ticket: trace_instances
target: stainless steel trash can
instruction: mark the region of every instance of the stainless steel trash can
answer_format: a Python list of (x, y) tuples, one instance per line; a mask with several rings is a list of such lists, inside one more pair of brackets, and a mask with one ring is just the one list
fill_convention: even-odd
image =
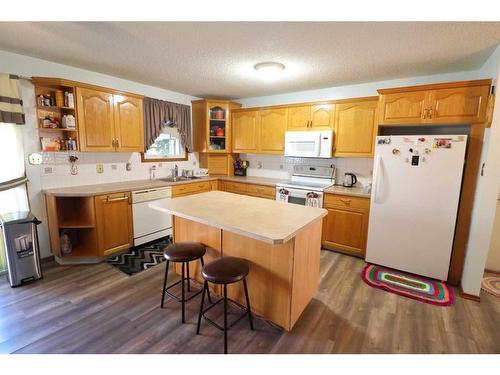
[(42, 278), (42, 273), (40, 263), (39, 247), (37, 231), (37, 225), (41, 223), (37, 218), (28, 211), (22, 211), (0, 214), (0, 225), (2, 246), (5, 250), (8, 270), (8, 278), (11, 286), (14, 287), (21, 285), (27, 282)]

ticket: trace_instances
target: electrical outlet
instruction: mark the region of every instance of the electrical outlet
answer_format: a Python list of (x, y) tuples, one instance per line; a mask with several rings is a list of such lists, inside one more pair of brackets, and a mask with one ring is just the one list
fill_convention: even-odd
[(42, 164), (43, 160), (43, 158), (41, 154), (39, 153), (33, 153), (29, 155), (28, 159), (30, 164), (33, 165), (38, 165)]
[(96, 169), (97, 173), (102, 173), (104, 172), (104, 168), (102, 163), (98, 163), (100, 164), (96, 164)]
[(117, 165), (116, 164), (112, 164), (111, 167), (112, 170), (117, 170)]
[(283, 164), (280, 164), (279, 168), (282, 170), (283, 168), (284, 170), (284, 168)]
[(129, 162), (127, 162), (126, 165), (126, 171), (131, 171), (132, 169), (132, 164)]
[(261, 161), (258, 161), (257, 165), (258, 169), (262, 169), (263, 166)]

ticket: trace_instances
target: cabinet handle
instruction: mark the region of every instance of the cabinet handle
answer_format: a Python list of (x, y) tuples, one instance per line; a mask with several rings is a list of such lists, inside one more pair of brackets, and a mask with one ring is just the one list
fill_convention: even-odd
[(126, 195), (125, 195), (121, 197), (112, 198), (111, 199), (109, 195), (106, 200), (107, 203), (112, 202), (120, 201), (124, 200), (128, 200), (130, 198)]
[(422, 116), (422, 119), (426, 119), (427, 117), (428, 109), (426, 108), (424, 108)]
[(344, 199), (340, 198), (340, 202), (341, 201), (346, 204), (348, 205), (352, 202), (351, 201), (350, 199)]
[(427, 118), (431, 119), (432, 117), (433, 110), (432, 107), (428, 109), (428, 115), (429, 117)]
[(119, 148), (119, 141), (120, 140), (116, 139), (116, 148)]

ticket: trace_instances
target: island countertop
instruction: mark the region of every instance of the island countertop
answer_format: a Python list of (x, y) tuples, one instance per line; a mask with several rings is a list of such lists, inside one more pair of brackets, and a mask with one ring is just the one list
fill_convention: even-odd
[(218, 191), (213, 191), (176, 198), (159, 203), (151, 203), (150, 207), (158, 210), (167, 212), (180, 217), (248, 237), (271, 244), (282, 244), (290, 240), (303, 228), (314, 221), (327, 215), (327, 210), (320, 208), (315, 208), (241, 195)]

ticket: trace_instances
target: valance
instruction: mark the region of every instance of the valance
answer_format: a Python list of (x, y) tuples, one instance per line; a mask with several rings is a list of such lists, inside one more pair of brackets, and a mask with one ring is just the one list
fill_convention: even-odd
[(145, 97), (143, 102), (144, 104), (144, 114), (145, 142), (146, 150), (153, 144), (162, 131), (162, 129), (169, 121), (178, 130), (181, 140), (182, 145), (186, 147), (188, 151), (192, 151), (191, 138), (191, 121), (190, 106), (151, 98)]
[(0, 122), (16, 124), (25, 124), (25, 118), (22, 107), (22, 102), (18, 85), (18, 78), (17, 76), (4, 73), (0, 73)]

